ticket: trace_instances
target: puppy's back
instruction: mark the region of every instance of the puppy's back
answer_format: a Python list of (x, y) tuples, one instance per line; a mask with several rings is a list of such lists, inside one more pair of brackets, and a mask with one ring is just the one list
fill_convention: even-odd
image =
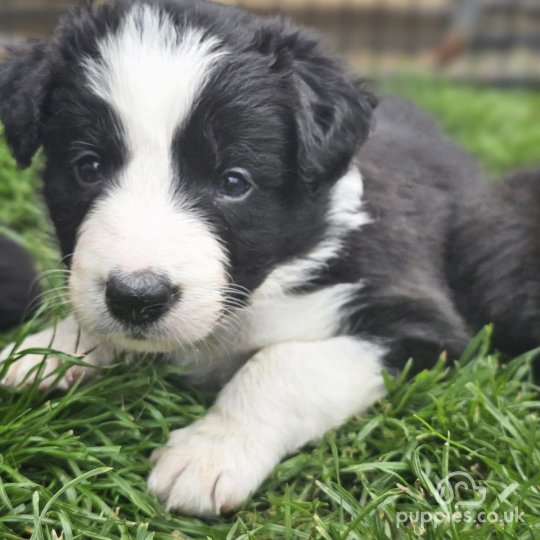
[(436, 121), (411, 102), (392, 98), (382, 100), (375, 112), (373, 133), (361, 150), (360, 155), (361, 160), (374, 164), (390, 173), (398, 171), (405, 172), (414, 182), (454, 191), (453, 195), (478, 189), (482, 182), (482, 175), (475, 159), (452, 141), (445, 135)]
[(503, 181), (495, 181), (486, 185), (480, 194), (468, 202), (468, 206), (456, 224), (450, 241), (451, 269), (450, 280), (460, 310), (467, 319), (472, 330), (477, 330), (487, 323), (494, 323), (494, 344), (498, 349), (511, 354), (520, 354), (540, 346), (540, 169), (520, 172)]

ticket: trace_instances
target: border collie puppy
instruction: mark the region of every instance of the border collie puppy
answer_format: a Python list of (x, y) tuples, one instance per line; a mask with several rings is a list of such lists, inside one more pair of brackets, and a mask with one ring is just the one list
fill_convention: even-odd
[[(0, 112), (9, 144), (20, 165), (27, 165), (38, 148), (43, 145), (45, 197), (70, 274), (69, 285), (74, 314), (56, 327), (28, 338), (20, 349), (49, 346), (67, 353), (85, 353), (87, 362), (98, 366), (111, 361), (118, 351), (159, 352), (201, 381), (224, 386), (207, 415), (187, 428), (174, 431), (165, 448), (154, 455), (155, 466), (148, 486), (171, 509), (201, 516), (230, 511), (247, 499), (282, 458), (368, 407), (384, 394), (383, 369), (398, 370), (413, 356), (419, 369), (432, 364), (444, 349), (453, 358), (461, 352), (470, 337), (453, 304), (445, 270), (445, 238), (463, 194), (479, 175), (473, 163), (440, 134), (436, 127), (411, 105), (389, 101), (378, 108), (376, 130), (361, 150), (370, 128), (374, 97), (307, 33), (279, 19), (265, 19), (203, 0), (151, 1), (117, 1), (76, 10), (63, 21), (53, 39), (35, 42), (13, 53), (0, 70)], [(42, 356), (14, 356), (10, 347), (2, 355), (11, 361), (3, 384), (14, 386), (28, 379)], [(60, 384), (65, 388), (90, 368), (72, 367)], [(45, 375), (51, 374), (60, 361), (53, 356), (46, 358)]]

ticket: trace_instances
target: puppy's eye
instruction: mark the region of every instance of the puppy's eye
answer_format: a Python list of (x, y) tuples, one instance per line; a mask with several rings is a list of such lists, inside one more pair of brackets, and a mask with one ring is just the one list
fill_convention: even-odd
[(102, 165), (99, 157), (97, 154), (89, 153), (78, 158), (74, 164), (74, 170), (77, 181), (84, 186), (93, 185), (99, 183), (102, 179)]
[(235, 168), (226, 172), (220, 182), (217, 188), (217, 194), (221, 197), (233, 199), (239, 199), (245, 196), (253, 187), (249, 173), (243, 169)]

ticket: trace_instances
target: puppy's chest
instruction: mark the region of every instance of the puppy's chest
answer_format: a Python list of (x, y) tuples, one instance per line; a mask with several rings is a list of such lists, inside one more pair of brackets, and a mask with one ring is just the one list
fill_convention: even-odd
[(248, 307), (230, 312), (223, 319), (218, 330), (190, 351), (179, 351), (174, 354), (174, 361), (186, 368), (189, 376), (203, 383), (224, 382), (255, 353), (260, 350), (278, 343), (323, 341), (339, 334), (342, 326), (344, 304), (359, 292), (360, 286), (356, 284), (339, 284), (307, 294), (296, 294), (284, 292), (278, 288), (258, 291), (254, 294)]

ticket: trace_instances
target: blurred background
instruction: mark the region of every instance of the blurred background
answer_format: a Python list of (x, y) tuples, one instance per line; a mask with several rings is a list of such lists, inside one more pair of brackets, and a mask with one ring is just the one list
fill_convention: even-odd
[[(236, 0), (220, 0), (224, 3), (239, 5), (259, 13), (285, 13), (300, 23), (316, 28), (325, 36), (329, 47), (347, 57), (353, 66), (365, 73), (378, 77), (391, 76), (402, 73), (443, 74), (452, 80), (510, 86), (540, 86), (540, 0)], [(60, 15), (78, 0), (0, 0), (0, 45), (6, 45), (28, 37), (38, 36), (53, 29)]]
[[(411, 99), (437, 117), (449, 134), (479, 158), (489, 175), (499, 177), (520, 166), (540, 165), (540, 0), (219, 0), (224, 3), (240, 6), (260, 14), (284, 14), (299, 23), (314, 28), (322, 35), (328, 48), (344, 56), (358, 74), (373, 80), (382, 92), (391, 92)], [(10, 44), (52, 32), (64, 12), (83, 0), (0, 0), (0, 59)]]

